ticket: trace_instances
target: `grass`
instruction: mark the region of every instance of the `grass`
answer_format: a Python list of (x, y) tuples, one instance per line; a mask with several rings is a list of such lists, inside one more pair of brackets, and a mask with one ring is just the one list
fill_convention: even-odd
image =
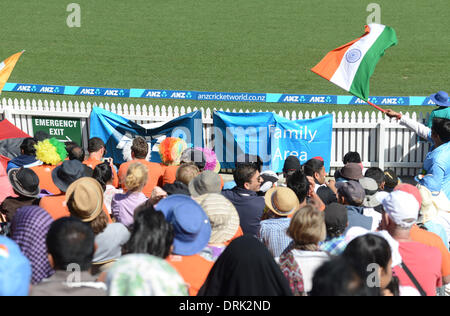
[[(234, 92), (317, 94), (346, 95), (344, 91), (309, 71), (329, 51), (361, 35), (368, 15), (366, 8), (370, 1), (352, 0), (341, 1), (335, 0), (312, 1), (308, 0), (245, 0), (237, 1), (199, 0), (95, 0), (76, 0), (81, 8), (81, 28), (69, 28), (66, 24), (68, 3), (58, 0), (1, 0), (0, 5), (1, 18), (0, 55), (1, 60), (21, 50), (26, 50), (8, 82), (105, 87)], [(394, 1), (390, 0), (376, 0), (381, 7), (381, 23), (391, 26), (396, 30), (400, 45), (389, 49), (378, 65), (371, 81), (371, 95), (425, 96), (440, 90), (449, 90), (450, 76), (448, 69), (450, 46), (450, 28), (448, 0), (434, 0), (432, 7), (427, 0)], [(372, 110), (369, 106), (310, 105), (222, 102), (197, 102), (193, 101), (75, 97), (20, 94), (4, 92), (1, 97), (14, 98), (39, 98), (124, 103), (157, 104), (264, 110)], [(431, 111), (430, 107), (394, 107), (396, 111)]]

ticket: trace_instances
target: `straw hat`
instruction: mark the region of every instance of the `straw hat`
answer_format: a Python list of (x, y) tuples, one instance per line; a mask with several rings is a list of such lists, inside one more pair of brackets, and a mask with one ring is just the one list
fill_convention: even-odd
[(99, 182), (93, 178), (83, 177), (72, 183), (68, 188), (66, 194), (66, 201), (70, 212), (84, 222), (90, 222), (97, 218), (103, 210), (103, 190)]
[(205, 194), (195, 198), (194, 199), (203, 209), (207, 215), (210, 221), (212, 231), (209, 243), (223, 243), (230, 240), (237, 232), (240, 222), (239, 216), (235, 207), (229, 200), (219, 193), (211, 193), (209, 194)]
[(296, 195), (294, 191), (289, 188), (285, 187), (277, 187), (270, 189), (266, 192), (265, 197), (265, 203), (266, 207), (270, 209), (274, 213), (280, 216), (287, 216), (291, 214), (299, 209), (300, 204)]

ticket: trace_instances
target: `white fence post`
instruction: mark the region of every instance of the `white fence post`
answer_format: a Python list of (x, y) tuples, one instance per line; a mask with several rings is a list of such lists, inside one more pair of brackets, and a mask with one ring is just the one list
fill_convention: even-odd
[(384, 170), (385, 162), (385, 125), (383, 121), (378, 124), (377, 129), (378, 127), (378, 167), (382, 170)]

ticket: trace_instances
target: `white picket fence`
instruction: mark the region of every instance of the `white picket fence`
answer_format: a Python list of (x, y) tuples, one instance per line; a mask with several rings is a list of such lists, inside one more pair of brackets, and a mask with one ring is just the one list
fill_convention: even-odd
[[(382, 169), (393, 168), (399, 176), (414, 176), (419, 172), (430, 145), (424, 141), (419, 139), (415, 133), (400, 125), (394, 120), (387, 118), (380, 112), (332, 112), (334, 118), (333, 123), (331, 163), (331, 176), (337, 168), (343, 167), (342, 158), (348, 151), (356, 151), (360, 153), (365, 167), (378, 167)], [(33, 135), (32, 116), (80, 118), (83, 135), (83, 146), (87, 147), (87, 143), (89, 136), (89, 118), (92, 107), (97, 106), (132, 120), (139, 124), (145, 124), (157, 122), (164, 122), (198, 109), (202, 111), (202, 118), (205, 144), (210, 147), (212, 143), (213, 110), (209, 109), (160, 105), (107, 104), (92, 102), (72, 102), (47, 100), (11, 99), (2, 98), (0, 102), (0, 115), (28, 134)], [(313, 118), (329, 113), (301, 111), (285, 112), (279, 111), (278, 115), (292, 120)], [(414, 113), (409, 117), (420, 122), (425, 122), (428, 118)], [(227, 109), (217, 109), (223, 111), (230, 111)], [(256, 112), (248, 110), (244, 112)]]

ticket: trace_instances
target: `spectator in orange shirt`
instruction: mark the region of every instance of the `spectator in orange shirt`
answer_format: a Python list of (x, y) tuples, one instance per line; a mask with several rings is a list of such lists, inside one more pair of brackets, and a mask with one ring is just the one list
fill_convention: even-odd
[(167, 260), (180, 274), (189, 286), (189, 295), (195, 296), (205, 280), (214, 262), (205, 259), (199, 254), (207, 245), (211, 236), (211, 226), (208, 217), (200, 205), (189, 197), (185, 195), (172, 195), (160, 201), (155, 207), (155, 210), (162, 212), (168, 222), (172, 224), (175, 234), (172, 253)]
[[(97, 137), (89, 139), (88, 146), (89, 158), (82, 163), (89, 167), (93, 170), (99, 164), (103, 162), (103, 158), (106, 154), (106, 146), (102, 139)], [(119, 180), (116, 169), (113, 163), (113, 158), (107, 158), (110, 164), (113, 172), (113, 186), (117, 188), (119, 185)]]
[(67, 152), (65, 148), (64, 144), (55, 138), (46, 139), (37, 143), (36, 148), (36, 158), (44, 163), (41, 165), (30, 168), (38, 175), (41, 190), (45, 190), (53, 194), (57, 195), (61, 193), (59, 189), (54, 183), (52, 177), (52, 172), (56, 167), (58, 165), (65, 160), (67, 156)]
[(162, 163), (161, 165), (164, 170), (161, 187), (168, 183), (174, 183), (176, 179), (176, 172), (180, 164), (182, 152), (188, 147), (185, 141), (179, 138), (169, 137), (163, 140), (159, 146), (159, 151)]
[(54, 183), (60, 192), (60, 194), (56, 195), (43, 197), (40, 202), (40, 207), (44, 209), (51, 215), (54, 220), (71, 215), (70, 214), (66, 205), (66, 197), (65, 193), (70, 184), (83, 177), (85, 172), (84, 165), (80, 161), (76, 160), (70, 160), (64, 161), (61, 165), (55, 168), (52, 173), (52, 178)]
[(138, 137), (133, 140), (131, 148), (131, 154), (132, 160), (124, 163), (120, 166), (118, 174), (120, 182), (122, 189), (126, 189), (125, 183), (125, 179), (129, 166), (133, 163), (138, 162), (146, 166), (148, 170), (148, 178), (147, 183), (142, 191), (149, 199), (153, 190), (158, 184), (162, 179), (164, 172), (163, 168), (160, 164), (148, 161), (147, 158), (149, 151), (148, 143), (146, 141), (143, 137)]

